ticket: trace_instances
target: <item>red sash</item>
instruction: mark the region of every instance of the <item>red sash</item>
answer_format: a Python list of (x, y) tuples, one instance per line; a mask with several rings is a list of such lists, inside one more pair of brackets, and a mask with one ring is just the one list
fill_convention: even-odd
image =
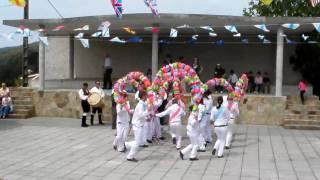
[(179, 115), (179, 114), (181, 110), (180, 106), (172, 115), (171, 117), (170, 115), (169, 122), (170, 122)]

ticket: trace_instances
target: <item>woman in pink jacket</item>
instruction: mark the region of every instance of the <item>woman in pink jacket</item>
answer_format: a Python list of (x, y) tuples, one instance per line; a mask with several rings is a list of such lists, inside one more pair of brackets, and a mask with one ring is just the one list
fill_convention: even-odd
[(298, 85), (298, 89), (300, 90), (300, 98), (303, 105), (304, 103), (304, 95), (306, 91), (306, 84), (304, 80), (301, 80)]

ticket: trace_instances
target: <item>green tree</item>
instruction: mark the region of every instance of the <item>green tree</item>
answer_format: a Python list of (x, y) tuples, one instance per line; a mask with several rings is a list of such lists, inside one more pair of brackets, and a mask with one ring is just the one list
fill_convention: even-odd
[[(307, 17), (316, 17), (320, 16), (320, 5), (313, 7), (311, 5), (310, 0), (275, 0), (268, 6), (264, 5), (258, 0), (251, 0), (249, 3), (249, 7), (243, 10), (243, 14), (246, 16), (261, 16), (274, 17), (278, 16)], [(290, 62), (293, 66), (293, 69), (301, 73), (303, 78), (313, 86), (313, 94), (320, 96), (320, 72), (319, 74), (320, 66), (320, 44), (306, 44), (301, 38), (301, 42), (296, 47), (295, 55), (290, 57)], [(315, 31), (306, 34), (313, 40), (320, 41), (319, 34)]]

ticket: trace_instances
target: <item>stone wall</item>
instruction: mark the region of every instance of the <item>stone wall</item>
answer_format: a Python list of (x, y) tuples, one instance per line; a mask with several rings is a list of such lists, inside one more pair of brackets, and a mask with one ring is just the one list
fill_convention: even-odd
[[(286, 97), (264, 96), (252, 95), (248, 95), (240, 103), (240, 116), (237, 122), (243, 124), (271, 125), (280, 125), (283, 118), (284, 113), (286, 105)], [(47, 90), (42, 92), (34, 91), (33, 99), (35, 106), (35, 116), (59, 117), (63, 117), (78, 118), (81, 116), (81, 110), (80, 101), (77, 90)], [(111, 123), (111, 97), (107, 95), (104, 99), (105, 106), (103, 110), (103, 117), (104, 121)], [(133, 93), (129, 97), (132, 107), (134, 107), (136, 103), (133, 97)], [(187, 95), (186, 97), (187, 101), (186, 104), (189, 104), (189, 99)], [(184, 119), (184, 124), (186, 124), (187, 118), (186, 116)], [(213, 97), (214, 101), (218, 95), (214, 95)]]

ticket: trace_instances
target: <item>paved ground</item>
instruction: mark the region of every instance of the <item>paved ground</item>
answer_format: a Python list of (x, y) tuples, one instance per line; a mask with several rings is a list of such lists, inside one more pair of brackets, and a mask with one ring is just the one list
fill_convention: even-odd
[[(290, 180), (297, 179), (305, 180), (312, 179), (320, 179), (320, 131), (307, 131), (285, 130), (280, 127), (264, 126), (250, 126), (242, 125), (237, 127), (233, 148), (225, 152), (225, 158), (219, 159), (211, 156), (210, 151), (200, 154), (200, 161), (194, 162), (179, 159), (178, 153), (170, 142), (166, 141), (142, 150), (138, 155), (139, 163), (126, 162), (125, 155), (114, 151), (111, 145), (115, 132), (108, 126), (94, 126), (86, 129), (79, 127), (79, 120), (69, 119), (35, 118), (26, 120), (0, 120), (0, 177), (7, 179), (43, 179), (47, 180), (54, 179), (109, 179), (150, 179), (154, 180), (159, 179), (188, 179), (192, 180), (203, 179), (211, 180), (220, 179), (228, 179), (232, 180), (239, 179), (286, 179)], [(183, 145), (188, 144), (188, 139), (184, 139)]]

